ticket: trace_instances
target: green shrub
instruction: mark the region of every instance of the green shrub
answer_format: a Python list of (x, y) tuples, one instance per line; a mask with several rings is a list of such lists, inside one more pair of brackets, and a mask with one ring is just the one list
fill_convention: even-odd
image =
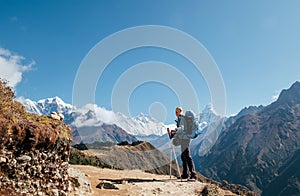
[(95, 156), (89, 156), (85, 154), (79, 150), (75, 148), (71, 148), (70, 152), (70, 156), (69, 163), (71, 164), (86, 165), (90, 165), (102, 168), (116, 169), (120, 169), (118, 168), (114, 168), (114, 167), (103, 162), (101, 162), (101, 160)]

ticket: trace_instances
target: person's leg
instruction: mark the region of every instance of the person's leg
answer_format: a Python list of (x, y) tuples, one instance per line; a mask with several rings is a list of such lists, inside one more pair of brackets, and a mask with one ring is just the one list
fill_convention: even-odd
[(192, 158), (190, 154), (190, 151), (189, 146), (186, 150), (185, 155), (185, 157), (188, 169), (189, 169), (191, 179), (192, 178), (196, 178), (196, 173), (194, 168), (194, 164)]
[(183, 170), (181, 178), (182, 177), (184, 179), (189, 177), (188, 172), (188, 167), (186, 157), (184, 152), (182, 152), (181, 157)]

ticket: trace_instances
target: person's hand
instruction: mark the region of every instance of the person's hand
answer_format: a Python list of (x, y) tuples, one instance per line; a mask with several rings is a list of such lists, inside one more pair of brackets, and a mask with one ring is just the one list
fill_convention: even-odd
[(172, 139), (176, 133), (174, 130), (169, 130), (171, 129), (167, 128), (167, 131), (169, 135), (170, 139)]
[(169, 128), (167, 128), (168, 135), (169, 133), (170, 135), (170, 131), (171, 132)]

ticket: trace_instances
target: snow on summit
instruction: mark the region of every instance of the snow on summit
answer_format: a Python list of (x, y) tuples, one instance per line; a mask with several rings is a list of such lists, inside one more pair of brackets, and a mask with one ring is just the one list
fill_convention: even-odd
[[(99, 126), (104, 123), (113, 125), (114, 124), (125, 130), (128, 133), (134, 135), (162, 135), (166, 133), (167, 127), (174, 129), (176, 124), (167, 125), (155, 119), (149, 115), (141, 113), (141, 114), (135, 117), (129, 117), (121, 113), (117, 112), (110, 111), (106, 109), (95, 104), (88, 104), (80, 108), (76, 108), (76, 107), (70, 104), (66, 103), (60, 98), (56, 96), (52, 98), (42, 99), (36, 102), (22, 97), (16, 99), (20, 102), (26, 107), (27, 111), (33, 113), (41, 115), (49, 115), (53, 111), (62, 113), (65, 117), (66, 123), (73, 126), (77, 127), (90, 126)], [(208, 105), (200, 114), (200, 124), (205, 127), (212, 122), (221, 118), (214, 111), (212, 105)]]
[(56, 96), (52, 98), (42, 99), (36, 102), (22, 97), (18, 98), (18, 101), (22, 103), (26, 108), (27, 111), (33, 113), (41, 115), (48, 115), (53, 111), (62, 113), (65, 117), (65, 119), (70, 119), (66, 123), (70, 125), (78, 127), (89, 126), (98, 126), (104, 123), (109, 124), (114, 124), (120, 127), (130, 134), (135, 135), (148, 135), (153, 134), (158, 135), (162, 135), (165, 133), (166, 127), (163, 123), (156, 120), (149, 116), (150, 115), (140, 114), (139, 116), (131, 118), (121, 113), (110, 111), (102, 107), (100, 107), (95, 104), (87, 104), (81, 108), (77, 108), (70, 104), (65, 103), (62, 99)]

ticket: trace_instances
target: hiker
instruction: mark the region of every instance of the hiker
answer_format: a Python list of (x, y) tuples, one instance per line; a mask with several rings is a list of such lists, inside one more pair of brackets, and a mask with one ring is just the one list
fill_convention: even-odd
[(185, 139), (180, 138), (176, 138), (176, 135), (180, 133), (185, 132), (185, 119), (183, 114), (183, 110), (181, 107), (177, 107), (175, 111), (176, 113), (177, 118), (176, 122), (177, 124), (175, 130), (174, 129), (175, 135), (174, 140), (177, 139), (179, 145), (181, 145), (181, 157), (183, 169), (183, 173), (181, 176), (182, 179), (186, 179), (195, 180), (197, 179), (196, 174), (194, 167), (194, 164), (192, 158), (190, 154), (190, 147), (189, 149), (190, 139), (188, 138), (183, 138)]

